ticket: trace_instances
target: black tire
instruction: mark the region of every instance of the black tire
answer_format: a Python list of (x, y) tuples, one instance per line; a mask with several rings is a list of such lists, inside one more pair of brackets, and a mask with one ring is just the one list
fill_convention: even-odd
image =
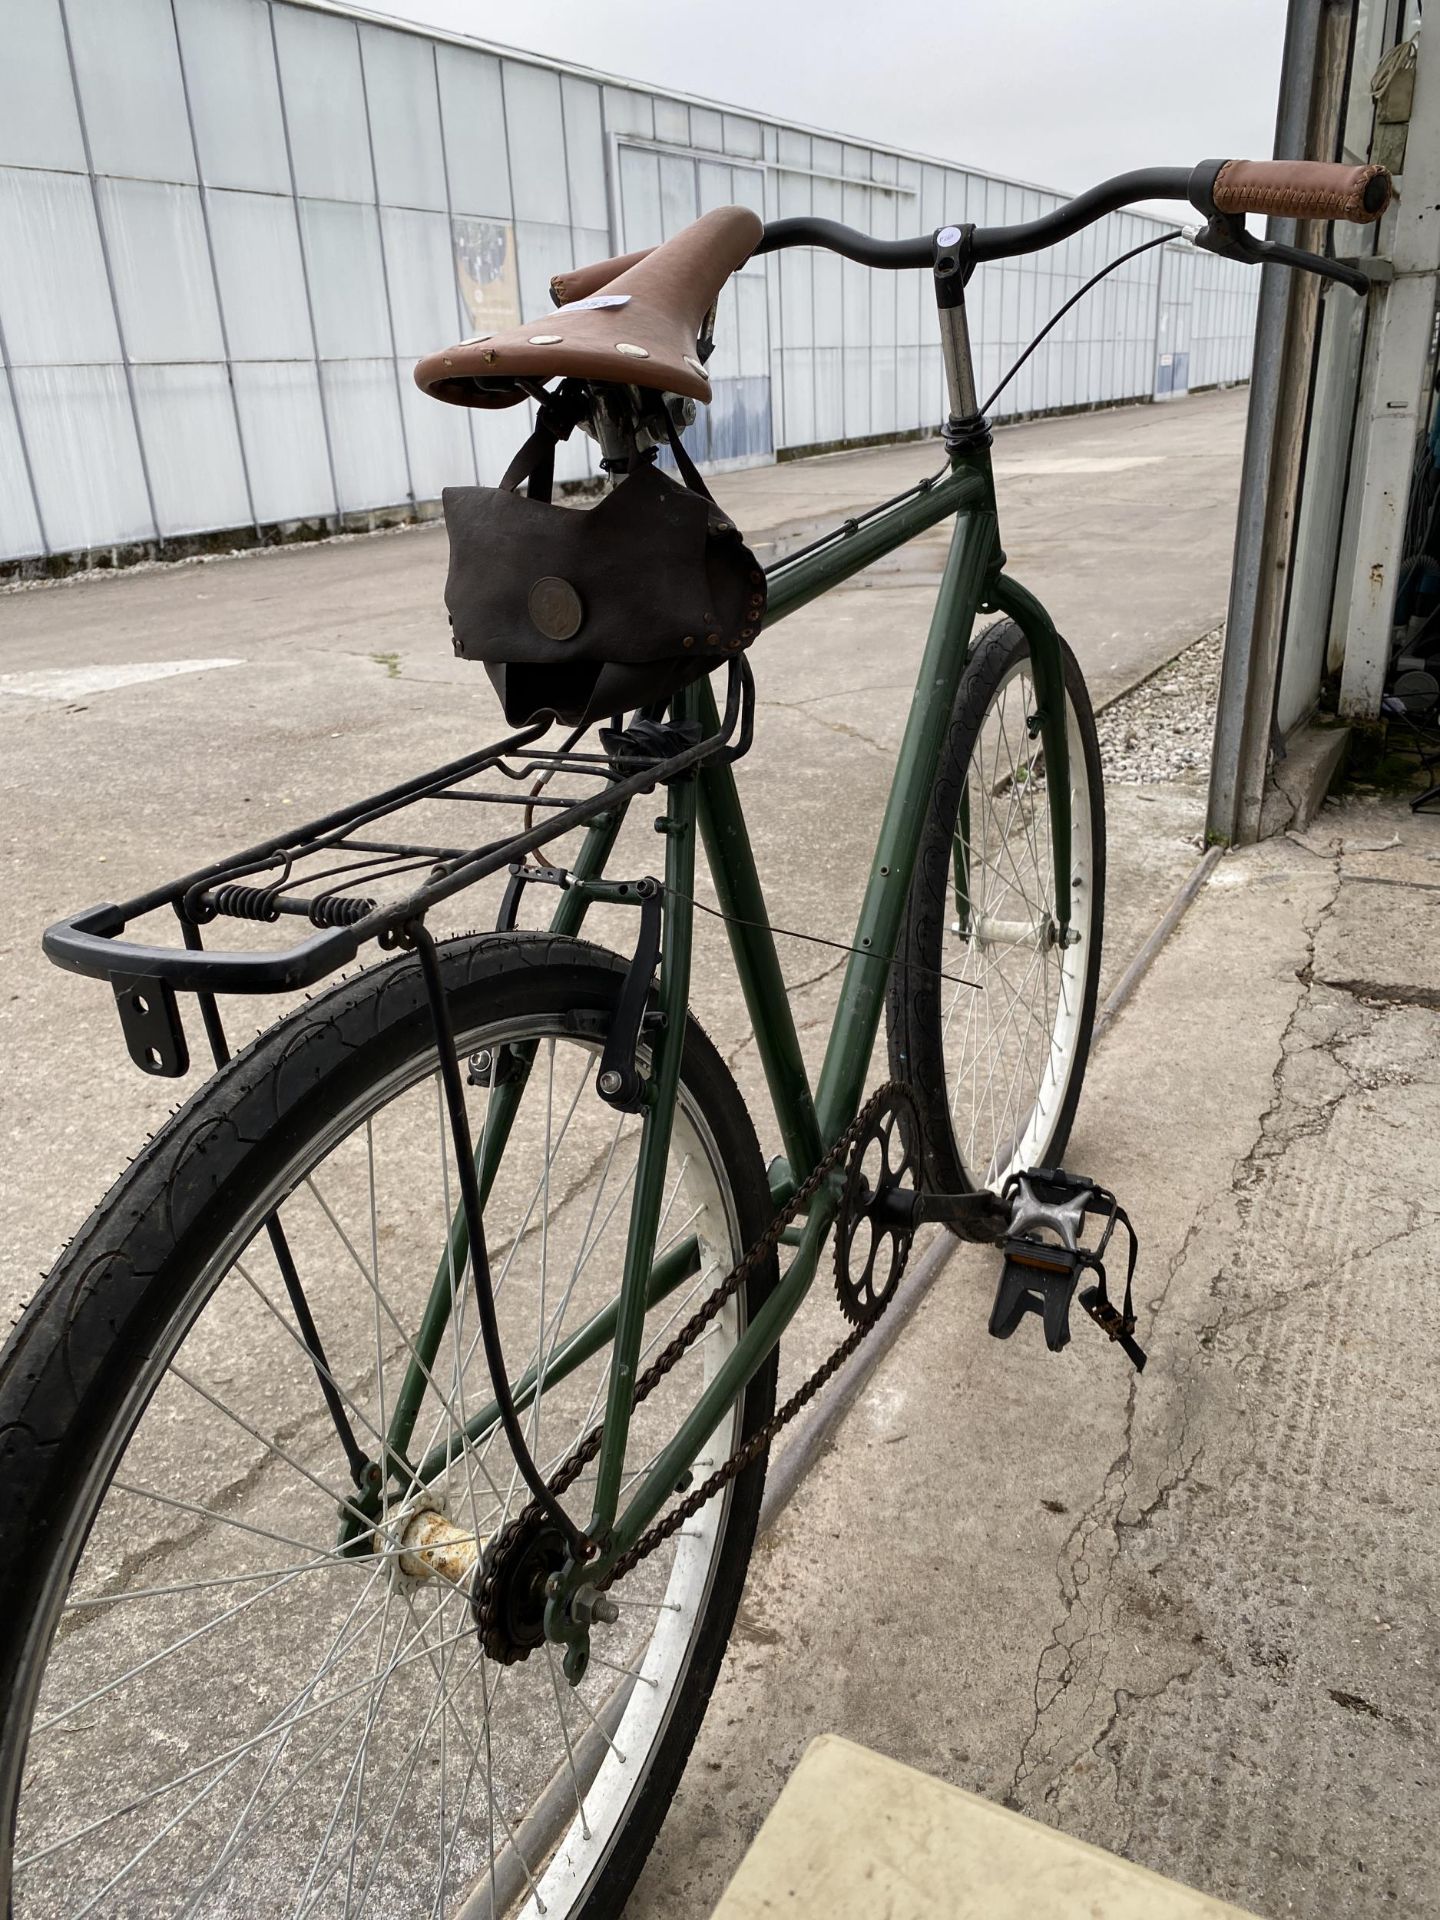
[[(409, 955), (341, 982), (269, 1031), (199, 1091), (137, 1158), (77, 1234), (24, 1314), (0, 1358), (0, 1716), (4, 1907), (12, 1910), (11, 1858), (21, 1773), (37, 1689), (65, 1592), (112, 1474), (162, 1368), (218, 1281), (206, 1271), (256, 1205), (365, 1090), (435, 1051), (418, 965)], [(582, 1901), (569, 1910), (590, 1920), (619, 1913), (655, 1839), (703, 1718), (738, 1606), (755, 1535), (766, 1465), (763, 1455), (732, 1484), (712, 1583), (668, 1723), (656, 1737), (654, 1759)], [(580, 941), (523, 934), (456, 938), (439, 948), (457, 1036), (509, 1016), (606, 1014), (627, 962)], [(704, 1118), (726, 1174), (741, 1248), (760, 1238), (774, 1210), (754, 1128), (732, 1076), (700, 1027), (691, 1019), (685, 1037), (681, 1083)], [(773, 1413), (779, 1351), (762, 1366), (744, 1395), (742, 1432), (748, 1437)], [(755, 1314), (777, 1280), (774, 1255), (746, 1284), (740, 1322)]]
[[(1030, 645), (1016, 623), (1003, 619), (988, 629), (977, 643), (963, 676), (923, 836), (887, 1003), (887, 1030), (891, 1073), (911, 1087), (921, 1116), (927, 1184), (932, 1191), (956, 1193), (999, 1183), (984, 1168), (968, 1165), (951, 1116), (955, 1067), (946, 1064), (945, 995), (953, 990), (943, 975), (963, 972), (966, 949), (946, 932), (956, 913), (951, 861), (962, 800), (985, 725), (1007, 686), (1026, 673)], [(1082, 1088), (1096, 1010), (1103, 931), (1105, 840), (1102, 774), (1094, 716), (1080, 668), (1067, 644), (1062, 644), (1073, 762), (1077, 745), (1088, 798), (1088, 900), (1075, 902), (1087, 910), (1077, 1010), (1066, 1078), (1029, 1164), (1058, 1164), (1065, 1151)]]

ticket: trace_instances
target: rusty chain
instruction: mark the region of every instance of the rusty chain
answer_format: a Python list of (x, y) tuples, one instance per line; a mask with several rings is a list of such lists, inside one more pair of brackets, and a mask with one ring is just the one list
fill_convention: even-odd
[[(888, 1103), (906, 1090), (897, 1082), (887, 1082), (876, 1091), (775, 1215), (759, 1239), (689, 1317), (636, 1382), (631, 1409), (641, 1404), (690, 1348), (728, 1302), (777, 1247), (786, 1228), (802, 1213)], [(897, 1288), (892, 1285), (867, 1319), (857, 1325), (775, 1413), (700, 1484), (692, 1489), (618, 1558), (598, 1585), (604, 1590), (625, 1576), (764, 1452), (777, 1434), (814, 1398), (877, 1323)], [(507, 1665), (518, 1656), (497, 1615), (509, 1557), (522, 1547), (545, 1512), (537, 1501), (531, 1501), (488, 1543), (473, 1596), (473, 1607), (482, 1645), (488, 1656)], [(547, 1484), (553, 1498), (561, 1497), (599, 1453), (604, 1433), (603, 1422), (592, 1429), (561, 1462)]]

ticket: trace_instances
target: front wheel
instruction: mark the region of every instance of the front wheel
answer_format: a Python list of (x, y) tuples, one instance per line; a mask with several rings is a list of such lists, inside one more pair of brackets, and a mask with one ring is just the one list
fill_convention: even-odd
[(1003, 619), (982, 635), (963, 676), (921, 846), (887, 1007), (891, 1071), (911, 1086), (921, 1114), (928, 1184), (936, 1192), (1000, 1189), (1010, 1172), (1060, 1163), (1081, 1092), (1096, 1007), (1102, 940), (1105, 840), (1100, 757), (1094, 717), (1079, 666), (1063, 640), (1072, 850), (1068, 932), (1057, 923), (1051, 821), (1054, 790), (1045, 768), (1030, 644), (1018, 624)]
[[(692, 1745), (726, 1645), (754, 1537), (765, 1463), (760, 1458), (611, 1590), (618, 1618), (595, 1628), (590, 1672), (572, 1690), (540, 1625), (554, 1545), (537, 1536), (505, 1586), (505, 1661), (483, 1652), (472, 1599), (476, 1563), (526, 1497), (491, 1409), (434, 1040), (416, 960), (406, 957), (342, 983), (273, 1029), (200, 1092), (124, 1175), (61, 1258), (0, 1361), (0, 1911), (16, 1915), (541, 1915), (598, 1918), (621, 1911)], [(626, 962), (580, 942), (515, 936), (453, 940), (440, 949), (479, 1160), (505, 1134), (484, 1209), (497, 1312), (530, 1450), (548, 1472), (591, 1427), (605, 1402), (611, 1345), (584, 1332), (614, 1307), (641, 1126), (594, 1093), (600, 1048)], [(687, 1027), (641, 1364), (648, 1362), (768, 1224), (772, 1206), (755, 1134), (730, 1074), (693, 1021)], [(634, 1415), (626, 1461), (627, 1486), (664, 1446), (774, 1284), (774, 1258), (754, 1272)], [(700, 1451), (698, 1478), (754, 1433), (774, 1409), (773, 1353)], [(579, 1525), (588, 1522), (593, 1470), (564, 1496)]]

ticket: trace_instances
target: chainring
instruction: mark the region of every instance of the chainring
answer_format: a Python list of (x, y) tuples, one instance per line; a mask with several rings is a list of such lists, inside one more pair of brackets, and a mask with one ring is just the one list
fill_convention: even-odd
[(892, 1200), (898, 1193), (920, 1190), (919, 1114), (912, 1096), (900, 1085), (891, 1085), (882, 1104), (856, 1136), (850, 1150), (836, 1221), (834, 1248), (835, 1290), (841, 1312), (850, 1324), (858, 1327), (870, 1324), (887, 1305), (906, 1265), (914, 1236), (914, 1221)]

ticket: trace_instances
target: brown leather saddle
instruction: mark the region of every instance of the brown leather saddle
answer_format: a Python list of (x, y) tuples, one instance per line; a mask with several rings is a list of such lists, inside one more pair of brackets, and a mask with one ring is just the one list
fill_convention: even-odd
[(750, 258), (764, 231), (759, 217), (746, 207), (728, 206), (712, 211), (649, 252), (633, 253), (557, 277), (551, 284), (558, 309), (539, 321), (472, 338), (426, 356), (415, 367), (416, 384), (434, 397), (457, 404), (490, 408), (514, 405), (527, 396), (518, 381), (541, 382), (558, 377), (647, 388), (708, 402), (712, 387), (697, 351), (697, 339), (727, 279)]
[[(557, 277), (551, 288), (558, 310), (544, 321), (469, 340), (421, 360), (414, 374), (422, 389), (453, 404), (503, 408), (530, 397), (539, 403), (534, 430), (497, 487), (446, 487), (442, 500), (452, 548), (446, 595), (456, 653), (485, 664), (512, 725), (551, 716), (573, 725), (662, 704), (688, 683), (744, 651), (760, 632), (766, 603), (766, 577), (733, 524), (714, 501), (684, 447), (668, 395), (708, 401), (711, 387), (704, 365), (709, 318), (727, 278), (750, 257), (764, 230), (753, 211), (728, 206), (707, 215), (661, 246)], [(579, 424), (595, 426), (597, 389), (618, 399), (629, 429), (605, 460), (620, 483), (593, 509), (574, 511), (551, 504), (555, 446)], [(679, 479), (658, 471), (655, 452), (667, 439)]]

